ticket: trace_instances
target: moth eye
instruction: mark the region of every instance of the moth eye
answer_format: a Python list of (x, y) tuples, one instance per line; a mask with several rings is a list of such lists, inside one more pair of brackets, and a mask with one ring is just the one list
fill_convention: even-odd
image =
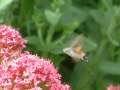
[(83, 56), (83, 58), (84, 60), (88, 58), (87, 56)]
[(88, 57), (85, 55), (83, 58), (83, 60), (88, 62)]

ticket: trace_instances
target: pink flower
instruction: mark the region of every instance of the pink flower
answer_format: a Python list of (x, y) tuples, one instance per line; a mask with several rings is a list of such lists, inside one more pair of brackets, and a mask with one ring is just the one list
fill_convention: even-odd
[(45, 89), (50, 90), (71, 90), (69, 85), (65, 84), (62, 84), (61, 81), (61, 76), (55, 68), (53, 64), (49, 61), (45, 59), (37, 57), (37, 56), (29, 54), (21, 54), (21, 55), (18, 59), (13, 61), (8, 67), (9, 68), (5, 68), (1, 66), (0, 69), (0, 87), (2, 87), (2, 90), (41, 90)]
[(17, 31), (13, 28), (9, 26), (3, 25), (1, 25), (0, 28), (0, 61), (0, 90), (71, 90), (70, 86), (66, 84), (62, 84), (61, 80), (61, 76), (55, 68), (53, 64), (48, 60), (41, 58), (38, 57), (34, 55), (32, 55), (28, 52), (22, 53), (22, 49), (25, 48), (25, 41), (21, 36), (18, 31)]
[(120, 86), (115, 86), (112, 85), (108, 86), (107, 90), (120, 90)]
[(13, 28), (11, 26), (1, 25), (0, 28), (0, 60), (3, 60), (1, 61), (0, 62), (6, 61), (6, 62), (12, 58), (18, 56), (23, 48), (25, 48), (25, 41), (21, 36), (18, 31), (17, 31)]

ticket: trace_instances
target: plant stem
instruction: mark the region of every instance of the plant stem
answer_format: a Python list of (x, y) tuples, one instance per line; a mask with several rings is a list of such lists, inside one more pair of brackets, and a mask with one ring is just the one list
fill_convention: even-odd
[(54, 32), (55, 31), (54, 26), (51, 26), (47, 33), (46, 42), (48, 45), (51, 43)]
[(41, 44), (44, 45), (44, 42), (42, 32), (41, 28), (40, 28), (37, 30), (39, 39)]

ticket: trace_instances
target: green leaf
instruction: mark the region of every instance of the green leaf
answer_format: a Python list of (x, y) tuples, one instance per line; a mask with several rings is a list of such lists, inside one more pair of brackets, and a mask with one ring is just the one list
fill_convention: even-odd
[(113, 45), (118, 46), (119, 44), (119, 42), (112, 36), (116, 33), (114, 31), (117, 25), (116, 19), (117, 21), (118, 19), (118, 18), (120, 10), (118, 7), (114, 7), (110, 9), (105, 12), (103, 12), (96, 10), (92, 10), (91, 9), (90, 14), (94, 19), (101, 27), (101, 29), (102, 33), (106, 35), (108, 39)]
[(116, 63), (108, 62), (105, 62), (101, 63), (100, 67), (101, 71), (105, 74), (118, 75), (120, 75), (120, 63)]
[(90, 16), (92, 16), (92, 17), (98, 24), (103, 25), (103, 19), (104, 21), (103, 17), (104, 19), (104, 13), (98, 10), (93, 9), (89, 11)]
[(0, 0), (0, 11), (4, 9), (10, 4), (14, 1), (12, 0)]
[(102, 6), (103, 4), (104, 9), (110, 9), (111, 8), (113, 3), (112, 4), (113, 0), (101, 0)]
[(36, 49), (37, 47), (37, 50), (43, 51), (44, 47), (42, 46), (38, 37), (34, 36), (30, 36), (26, 38), (28, 40), (28, 44), (29, 44), (35, 47)]
[(83, 48), (84, 48), (86, 52), (89, 52), (96, 49), (97, 48), (97, 44), (91, 39), (86, 37), (84, 37), (84, 44)]
[(72, 24), (73, 26), (75, 21), (76, 22), (79, 24), (77, 26), (83, 22), (84, 21), (85, 21), (87, 15), (86, 12), (85, 12), (81, 9), (79, 9), (75, 7), (70, 5), (65, 5), (67, 6), (62, 7), (62, 14), (63, 14), (61, 18), (61, 24), (64, 25), (68, 25), (70, 27)]
[[(35, 47), (38, 51), (43, 51), (41, 52), (48, 53), (53, 52), (54, 48), (57, 48), (55, 47), (51, 44), (47, 45), (48, 44), (44, 44), (41, 42), (40, 41), (39, 37), (34, 36), (30, 36), (26, 38), (28, 40), (28, 44), (29, 44)], [(54, 53), (55, 53), (55, 52), (54, 51)], [(56, 51), (56, 53), (57, 53), (57, 52)]]
[[(27, 22), (31, 20), (34, 8), (34, 6), (35, 0), (20, 0), (20, 8), (19, 13), (20, 13), (18, 21), (18, 24), (21, 26), (26, 24), (27, 26), (29, 22)], [(28, 2), (29, 2), (29, 3), (28, 4)], [(24, 21), (24, 22), (23, 23), (23, 21)]]
[(50, 10), (45, 10), (45, 13), (44, 11), (46, 18), (51, 25), (53, 26), (57, 25), (61, 17), (61, 13), (58, 11), (54, 12)]

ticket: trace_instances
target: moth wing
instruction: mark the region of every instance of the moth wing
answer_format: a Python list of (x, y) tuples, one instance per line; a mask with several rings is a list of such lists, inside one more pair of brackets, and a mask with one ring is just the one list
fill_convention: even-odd
[(72, 49), (73, 48), (67, 48), (63, 49), (63, 52), (71, 57), (74, 57), (74, 53)]
[(84, 36), (82, 34), (78, 36), (72, 40), (71, 47), (73, 47), (74, 48), (80, 46), (78, 47), (82, 47), (84, 44)]

